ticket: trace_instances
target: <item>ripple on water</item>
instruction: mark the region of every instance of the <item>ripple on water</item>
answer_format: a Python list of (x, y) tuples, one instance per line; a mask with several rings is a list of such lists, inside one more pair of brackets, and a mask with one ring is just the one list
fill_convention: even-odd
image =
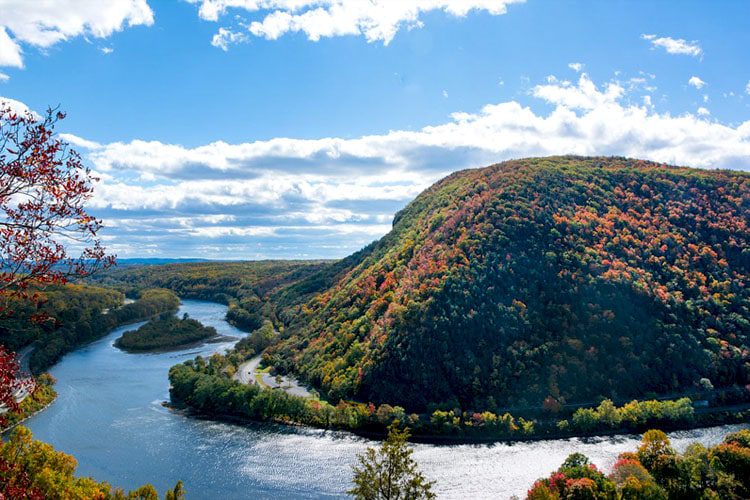
[[(136, 324), (117, 329), (105, 338), (67, 356), (50, 371), (57, 379), (58, 400), (49, 408), (27, 422), (37, 437), (77, 457), (80, 472), (128, 489), (150, 481), (162, 492), (182, 478), (191, 499), (294, 498), (341, 497), (350, 486), (351, 468), (357, 453), (377, 443), (345, 433), (263, 424), (242, 426), (191, 418), (160, 406), (168, 396), (167, 372), (171, 366), (199, 354), (204, 356), (230, 348), (232, 341), (174, 352), (143, 355), (127, 354), (113, 347), (113, 341), (125, 331), (141, 326)], [(577, 451), (587, 454), (597, 465), (607, 470), (621, 451), (634, 449), (639, 437), (621, 436), (588, 440), (576, 439), (509, 444), (440, 446), (416, 443), (414, 456), (430, 478), (437, 481), (436, 490), (441, 498), (504, 498), (525, 493), (534, 480), (556, 469), (568, 454)], [(224, 321), (225, 305), (185, 300), (179, 310), (226, 335), (241, 338), (244, 334)], [(707, 445), (719, 442), (725, 434), (742, 426), (726, 427), (671, 433), (676, 448), (682, 449), (696, 439)]]

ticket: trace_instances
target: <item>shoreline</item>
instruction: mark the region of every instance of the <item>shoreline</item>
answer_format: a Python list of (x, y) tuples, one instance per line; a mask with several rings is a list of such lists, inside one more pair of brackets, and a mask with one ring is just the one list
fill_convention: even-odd
[[(750, 424), (750, 414), (737, 419), (718, 422), (701, 421), (691, 425), (647, 425), (637, 429), (625, 428), (597, 431), (590, 433), (552, 433), (498, 438), (489, 436), (449, 435), (414, 433), (410, 435), (409, 441), (416, 443), (448, 446), (466, 444), (507, 444), (546, 441), (561, 441), (573, 439), (579, 439), (583, 440), (619, 436), (637, 436), (650, 429), (658, 429), (665, 432), (686, 431), (741, 424)], [(332, 427), (327, 428), (314, 426), (297, 422), (273, 419), (269, 420), (257, 420), (230, 414), (210, 414), (196, 410), (187, 406), (178, 406), (169, 401), (163, 401), (161, 406), (190, 418), (236, 424), (240, 426), (270, 424), (288, 426), (292, 428), (303, 428), (346, 433), (359, 437), (382, 441), (387, 435), (387, 431), (363, 430), (356, 430)], [(733, 413), (725, 417), (736, 417), (738, 414)]]
[(120, 346), (117, 342), (122, 336), (114, 341), (113, 346), (114, 347), (128, 354), (157, 354), (178, 351), (202, 346), (207, 344), (220, 343), (232, 340), (237, 340), (239, 338), (220, 334), (205, 339), (194, 341), (188, 343), (171, 346), (166, 346), (150, 349), (131, 349)]
[(21, 425), (28, 420), (44, 411), (48, 408), (57, 400), (58, 396), (57, 391), (55, 391), (54, 396), (43, 406), (35, 411), (25, 416), (20, 420), (3, 429), (0, 429), (0, 436), (4, 436), (15, 428)]

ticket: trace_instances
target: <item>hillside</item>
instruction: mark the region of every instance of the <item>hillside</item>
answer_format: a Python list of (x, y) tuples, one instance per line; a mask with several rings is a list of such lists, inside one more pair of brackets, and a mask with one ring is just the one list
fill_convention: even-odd
[(325, 279), (327, 269), (339, 265), (328, 261), (262, 261), (228, 262), (227, 261), (176, 263), (164, 265), (130, 265), (119, 267), (92, 278), (98, 284), (116, 288), (128, 295), (133, 295), (139, 290), (156, 287), (170, 289), (182, 298), (215, 301), (229, 305), (227, 320), (246, 331), (252, 331), (261, 327), (267, 318), (279, 323), (276, 314), (305, 301), (315, 292), (333, 284), (332, 279)]
[(606, 396), (616, 400), (629, 397), (690, 391), (699, 386), (744, 386), (750, 383), (750, 289), (747, 285), (750, 269), (750, 176), (740, 172), (696, 170), (621, 158), (554, 157), (520, 160), (451, 174), (425, 191), (395, 217), (392, 231), (334, 271), (323, 269), (332, 285), (310, 300), (287, 328), (283, 342), (269, 349), (267, 359), (281, 370), (294, 371), (320, 388), (334, 401), (341, 397), (396, 404), (415, 410), (435, 406), (480, 410), (508, 406), (538, 406), (593, 401)]

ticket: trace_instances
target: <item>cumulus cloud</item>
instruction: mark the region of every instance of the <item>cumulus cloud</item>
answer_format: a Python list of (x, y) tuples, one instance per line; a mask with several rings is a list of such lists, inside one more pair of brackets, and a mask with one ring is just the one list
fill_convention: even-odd
[(126, 26), (153, 25), (153, 13), (145, 0), (108, 0), (104, 2), (97, 0), (50, 0), (40, 1), (18, 0), (0, 0), (0, 66), (23, 67), (22, 44), (26, 44), (42, 49), (48, 48), (62, 41), (79, 36), (105, 38), (122, 29)]
[(691, 76), (688, 81), (688, 84), (696, 88), (696, 89), (700, 89), (703, 88), (706, 84), (707, 83), (700, 78), (696, 76)]
[(584, 66), (582, 63), (578, 62), (573, 62), (575, 63), (570, 63), (569, 62), (568, 67), (576, 72), (581, 72)]
[(697, 41), (687, 41), (683, 39), (676, 39), (669, 37), (662, 37), (652, 34), (642, 34), (641, 38), (650, 42), (653, 48), (663, 48), (667, 53), (672, 54), (688, 55), (695, 57), (700, 57), (704, 52)]
[(628, 156), (704, 168), (730, 168), (750, 170), (750, 121), (734, 126), (707, 119), (708, 109), (677, 115), (660, 113), (638, 86), (626, 87), (617, 82), (596, 83), (584, 72), (575, 83), (553, 78), (530, 89), (530, 99), (547, 106), (543, 113), (514, 100), (487, 105), (475, 112), (456, 112), (443, 123), (412, 131), (401, 130), (349, 139), (331, 137), (316, 139), (283, 138), (234, 144), (219, 141), (196, 147), (142, 140), (101, 144), (71, 135), (63, 137), (79, 149), (102, 179), (92, 202), (96, 215), (104, 218), (113, 243), (131, 242), (130, 254), (153, 248), (174, 256), (204, 255), (229, 258), (309, 257), (339, 257), (357, 249), (385, 233), (394, 213), (437, 179), (453, 171), (521, 157), (564, 154)]
[(707, 108), (703, 107), (699, 107), (697, 110), (697, 114), (701, 116), (709, 116), (710, 114), (710, 112)]
[(0, 96), (0, 109), (9, 109), (13, 112), (20, 114), (30, 112), (37, 117), (41, 116), (32, 110), (24, 103), (20, 101), (6, 97)]
[(219, 28), (218, 32), (213, 37), (211, 43), (214, 47), (220, 48), (224, 51), (228, 51), (229, 47), (232, 45), (240, 43), (246, 40), (247, 38), (245, 34), (240, 32), (235, 32), (225, 28)]
[(1, 24), (0, 26), (0, 66), (8, 66), (21, 68), (23, 65), (22, 51), (19, 45), (11, 39), (6, 30)]
[[(370, 42), (381, 41), (386, 45), (391, 42), (398, 31), (422, 26), (421, 15), (433, 11), (440, 11), (456, 17), (463, 17), (473, 10), (484, 11), (492, 15), (499, 15), (507, 13), (507, 6), (514, 3), (522, 3), (526, 0), (313, 0), (189, 0), (199, 5), (199, 15), (203, 20), (216, 21), (230, 9), (241, 10), (258, 17), (249, 24), (249, 32), (254, 36), (275, 40), (288, 33), (302, 32), (311, 40), (316, 41), (322, 38), (350, 35), (363, 36)], [(220, 42), (226, 36), (221, 34), (222, 27), (217, 35)]]

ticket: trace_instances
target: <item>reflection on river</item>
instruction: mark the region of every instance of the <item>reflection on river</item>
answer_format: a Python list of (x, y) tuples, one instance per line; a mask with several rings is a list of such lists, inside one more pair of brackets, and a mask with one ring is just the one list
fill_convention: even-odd
[[(178, 352), (151, 354), (127, 354), (113, 347), (113, 343), (124, 331), (137, 328), (137, 324), (117, 329), (105, 338), (65, 357), (51, 372), (58, 380), (59, 397), (52, 406), (27, 422), (36, 437), (76, 456), (79, 462), (79, 473), (126, 488), (132, 488), (145, 482), (152, 482), (161, 493), (182, 478), (190, 498), (281, 498), (341, 496), (349, 488), (350, 468), (357, 453), (373, 442), (344, 433), (273, 425), (242, 426), (192, 419), (162, 407), (161, 403), (168, 398), (167, 372), (170, 366), (190, 358), (228, 349), (234, 341), (207, 345)], [(506, 498), (514, 494), (523, 496), (535, 479), (555, 469), (570, 452), (585, 452), (599, 467), (609, 468), (619, 452), (635, 448), (638, 437), (622, 436), (583, 441), (576, 439), (513, 444), (441, 446), (418, 444), (414, 456), (430, 478), (436, 481), (440, 498)], [(245, 335), (224, 321), (225, 305), (185, 300), (180, 311), (218, 330), (220, 334), (239, 337)], [(679, 450), (694, 439), (708, 445), (719, 442), (725, 434), (741, 426), (729, 426), (671, 434), (673, 442)]]

